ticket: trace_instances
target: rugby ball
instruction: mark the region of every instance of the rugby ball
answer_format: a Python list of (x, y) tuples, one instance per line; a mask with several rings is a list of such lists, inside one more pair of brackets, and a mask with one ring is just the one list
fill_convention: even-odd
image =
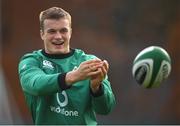
[(158, 87), (162, 84), (163, 80), (167, 79), (171, 71), (171, 59), (169, 55), (166, 50), (161, 47), (157, 46), (151, 46), (144, 49), (138, 53), (133, 62), (133, 66), (132, 71), (133, 78), (135, 78), (136, 82), (145, 88), (153, 88)]

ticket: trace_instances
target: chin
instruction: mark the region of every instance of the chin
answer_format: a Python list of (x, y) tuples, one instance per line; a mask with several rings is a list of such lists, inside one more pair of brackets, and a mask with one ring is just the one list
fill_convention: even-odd
[(54, 54), (64, 54), (69, 53), (69, 50), (61, 49), (56, 49), (54, 52)]

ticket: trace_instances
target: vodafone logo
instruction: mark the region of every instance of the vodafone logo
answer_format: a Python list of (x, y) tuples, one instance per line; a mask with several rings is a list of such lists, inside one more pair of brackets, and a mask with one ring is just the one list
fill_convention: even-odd
[[(68, 99), (67, 95), (65, 91), (61, 91), (63, 92), (61, 94), (57, 93), (56, 95), (57, 101), (60, 107), (65, 107), (68, 103)], [(64, 100), (62, 101), (60, 100), (59, 95), (62, 95)]]
[(64, 115), (65, 116), (79, 116), (79, 112), (75, 110), (76, 111), (72, 110), (66, 110), (65, 107), (66, 106), (68, 105), (68, 98), (67, 94), (64, 90), (60, 93), (58, 93), (56, 94), (56, 98), (58, 105), (59, 106), (50, 106), (50, 110), (53, 112)]

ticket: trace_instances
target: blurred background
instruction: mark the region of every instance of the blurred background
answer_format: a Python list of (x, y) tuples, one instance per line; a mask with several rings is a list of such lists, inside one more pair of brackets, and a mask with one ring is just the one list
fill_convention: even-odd
[[(113, 91), (114, 91), (117, 102), (115, 109), (107, 116), (97, 115), (99, 124), (180, 124), (180, 54), (180, 24), (180, 0), (27, 0), (0, 0), (0, 124), (32, 124), (31, 117), (26, 105), (19, 81), (17, 70), (18, 64), (21, 56), (28, 52), (43, 48), (43, 42), (40, 38), (39, 29), (39, 14), (41, 11), (53, 6), (61, 7), (71, 13), (73, 24), (73, 32), (71, 42), (71, 46), (74, 48), (82, 48), (86, 53), (95, 54), (100, 58), (108, 60), (110, 64), (109, 78), (111, 82)], [(132, 63), (136, 55), (143, 49), (152, 45), (161, 46), (170, 54), (172, 61), (172, 71), (168, 79), (162, 83), (161, 87), (154, 89), (145, 89), (139, 86), (132, 77), (131, 68), (132, 70)]]

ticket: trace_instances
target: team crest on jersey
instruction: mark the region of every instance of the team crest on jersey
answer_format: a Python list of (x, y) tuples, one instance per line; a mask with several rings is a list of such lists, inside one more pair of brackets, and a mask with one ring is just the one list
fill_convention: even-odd
[(50, 68), (50, 69), (54, 69), (54, 67), (52, 63), (53, 62), (51, 62), (47, 60), (43, 60), (43, 67)]

